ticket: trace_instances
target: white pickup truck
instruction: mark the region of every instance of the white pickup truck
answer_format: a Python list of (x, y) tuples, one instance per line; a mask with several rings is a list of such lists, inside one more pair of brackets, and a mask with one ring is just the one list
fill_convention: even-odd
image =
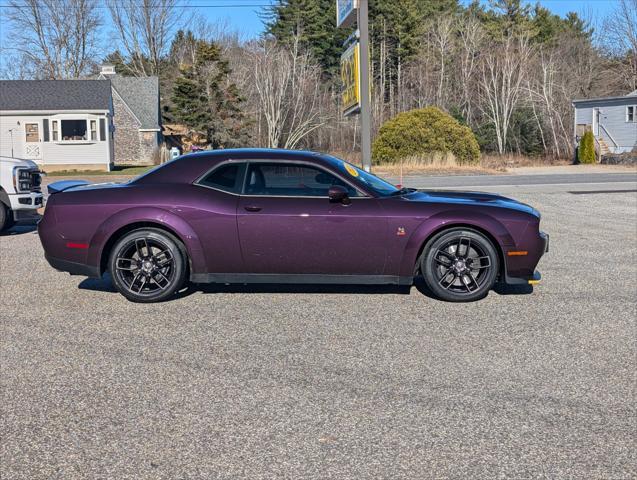
[(37, 218), (37, 210), (43, 206), (43, 197), (40, 186), (42, 175), (37, 165), (33, 161), (0, 156), (0, 232), (10, 228), (17, 221), (29, 218)]

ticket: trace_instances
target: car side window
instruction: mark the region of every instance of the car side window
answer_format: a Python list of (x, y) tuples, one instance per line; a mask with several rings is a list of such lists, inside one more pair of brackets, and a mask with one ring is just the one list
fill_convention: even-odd
[(220, 166), (211, 171), (202, 179), (197, 183), (206, 186), (231, 193), (239, 193), (241, 189), (245, 164), (241, 163), (228, 163)]
[(352, 187), (334, 175), (318, 168), (303, 164), (281, 163), (250, 163), (246, 182), (245, 195), (287, 196), (327, 197), (329, 188), (334, 185), (339, 185), (347, 188), (350, 197), (360, 196), (356, 189)]

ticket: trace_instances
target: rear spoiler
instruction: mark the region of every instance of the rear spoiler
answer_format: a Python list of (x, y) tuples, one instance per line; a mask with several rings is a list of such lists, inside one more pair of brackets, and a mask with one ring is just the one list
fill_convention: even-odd
[(83, 180), (62, 180), (64, 181), (59, 181), (48, 185), (48, 193), (52, 195), (53, 194), (60, 193), (78, 186), (89, 185), (90, 182)]

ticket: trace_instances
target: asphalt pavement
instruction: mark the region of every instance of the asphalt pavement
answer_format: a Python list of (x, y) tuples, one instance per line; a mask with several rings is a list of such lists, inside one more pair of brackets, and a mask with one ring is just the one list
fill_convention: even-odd
[(108, 280), (87, 280), (57, 272), (47, 265), (34, 227), (19, 227), (0, 237), (0, 472), (2, 479), (232, 479), (311, 478), (322, 479), (529, 478), (628, 479), (637, 477), (637, 325), (637, 192), (570, 194), (570, 187), (539, 188), (535, 185), (512, 187), (513, 196), (538, 208), (543, 213), (542, 228), (551, 234), (551, 251), (539, 262), (544, 281), (531, 292), (502, 290), (472, 304), (450, 304), (427, 297), (416, 286), (407, 292), (393, 288), (337, 286), (216, 286), (193, 288), (172, 301), (153, 305), (131, 304), (112, 290)]
[(589, 190), (601, 189), (610, 190), (637, 190), (637, 171), (623, 171), (621, 172), (564, 173), (497, 175), (438, 176), (424, 175), (405, 175), (402, 180), (397, 177), (387, 177), (391, 182), (409, 187), (423, 189), (474, 189), (499, 192), (518, 191), (522, 186), (524, 191), (533, 192), (556, 193), (580, 189)]

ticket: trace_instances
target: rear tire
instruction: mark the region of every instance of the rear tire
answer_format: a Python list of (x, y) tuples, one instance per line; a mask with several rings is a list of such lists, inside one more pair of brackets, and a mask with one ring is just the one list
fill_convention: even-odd
[(13, 227), (15, 223), (12, 211), (5, 204), (0, 202), (0, 233), (1, 233)]
[(465, 228), (454, 228), (442, 232), (429, 241), (424, 248), (420, 266), (426, 285), (434, 295), (443, 300), (454, 302), (466, 302), (478, 300), (485, 297), (495, 284), (499, 270), (499, 257), (496, 249), (492, 242), (484, 235), (477, 231)]
[(172, 235), (162, 230), (153, 228), (143, 228), (129, 232), (117, 241), (111, 251), (108, 264), (114, 286), (122, 295), (132, 302), (145, 303), (159, 302), (170, 298), (183, 287), (186, 279), (187, 267), (187, 256), (181, 242)]

